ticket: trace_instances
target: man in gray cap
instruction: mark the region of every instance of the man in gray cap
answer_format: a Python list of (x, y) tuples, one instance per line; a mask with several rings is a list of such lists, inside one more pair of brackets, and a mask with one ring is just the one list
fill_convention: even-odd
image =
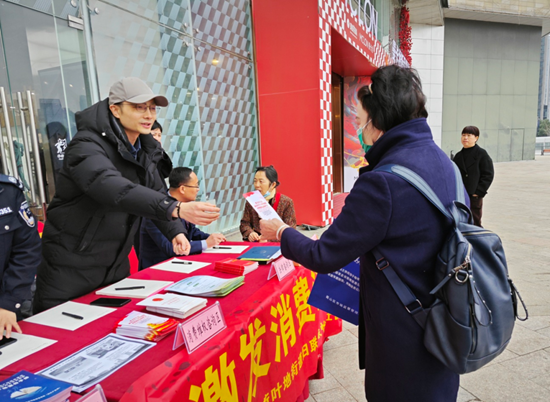
[(164, 235), (172, 241), (175, 254), (189, 254), (190, 246), (185, 236), (186, 230), (178, 217), (200, 225), (206, 225), (219, 218), (219, 209), (207, 203), (180, 203), (168, 195), (158, 174), (157, 165), (162, 157), (162, 147), (150, 134), (159, 106), (168, 106), (168, 101), (164, 96), (155, 94), (141, 79), (130, 77), (116, 82), (110, 89), (109, 97), (76, 114), (77, 133), (66, 149), (63, 166), (58, 174), (56, 192), (49, 206), (42, 241), (42, 261), (37, 274), (37, 285), (33, 311), (39, 312), (120, 280), (129, 275), (128, 255), (131, 250), (134, 236), (140, 225), (141, 217), (152, 219)]

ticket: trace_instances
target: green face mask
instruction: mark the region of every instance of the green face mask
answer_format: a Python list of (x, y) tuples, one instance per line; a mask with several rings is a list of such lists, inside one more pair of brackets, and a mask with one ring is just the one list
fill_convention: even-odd
[(361, 127), (357, 130), (357, 134), (359, 139), (360, 144), (362, 148), (365, 152), (366, 154), (372, 147), (372, 145), (368, 145), (364, 143), (363, 138), (362, 132), (364, 128), (366, 128), (371, 121), (370, 119), (363, 127)]

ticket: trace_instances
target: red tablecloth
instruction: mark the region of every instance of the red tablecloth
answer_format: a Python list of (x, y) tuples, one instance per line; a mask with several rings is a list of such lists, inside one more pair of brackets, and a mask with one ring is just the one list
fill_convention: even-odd
[[(257, 270), (247, 275), (243, 286), (222, 299), (210, 298), (208, 306), (219, 300), (228, 327), (190, 355), (184, 346), (172, 352), (173, 335), (162, 340), (154, 347), (120, 369), (100, 383), (110, 401), (232, 401), (295, 401), (307, 396), (307, 380), (311, 377), (322, 377), (322, 345), (328, 336), (340, 333), (342, 326), (341, 321), (305, 303), (313, 283), (314, 273), (300, 266), (296, 267), (296, 271), (281, 282), (276, 277), (267, 282), (267, 275), (271, 265), (261, 265)], [(136, 304), (140, 299), (133, 299), (131, 303), (118, 309), (114, 312), (75, 331), (70, 331), (24, 322), (20, 323), (24, 333), (57, 340), (58, 342), (26, 358), (0, 370), (0, 381), (21, 370), (36, 372), (45, 368), (105, 336), (113, 330), (115, 324), (132, 310), (145, 310)], [(148, 269), (132, 275), (132, 278), (179, 281), (188, 275), (165, 271)], [(232, 254), (204, 254), (185, 258), (197, 261), (211, 262), (238, 255)], [(231, 277), (213, 270), (212, 264), (190, 275), (210, 274), (221, 277)], [(75, 300), (87, 304), (99, 296), (90, 294)], [(72, 401), (80, 396), (73, 394)], [(240, 245), (245, 243), (226, 243)]]

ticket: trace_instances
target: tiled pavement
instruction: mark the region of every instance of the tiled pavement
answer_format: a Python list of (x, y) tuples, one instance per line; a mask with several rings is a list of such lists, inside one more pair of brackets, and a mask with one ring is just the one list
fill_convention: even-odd
[[(483, 223), (485, 227), (499, 234), (503, 242), (509, 266), (509, 272), (528, 307), (530, 318), (525, 322), (517, 321), (511, 342), (506, 351), (494, 361), (476, 372), (462, 376), (458, 402), (480, 401), (485, 402), (521, 402), (550, 401), (550, 156), (544, 156), (532, 161), (511, 162), (495, 164), (495, 180), (485, 200)], [(306, 402), (332, 402), (365, 401), (363, 386), (364, 373), (357, 368), (357, 328), (345, 322), (343, 332), (331, 338), (324, 346), (324, 359), (325, 379), (310, 381), (310, 397)], [(411, 395), (411, 402), (423, 402), (417, 401)]]

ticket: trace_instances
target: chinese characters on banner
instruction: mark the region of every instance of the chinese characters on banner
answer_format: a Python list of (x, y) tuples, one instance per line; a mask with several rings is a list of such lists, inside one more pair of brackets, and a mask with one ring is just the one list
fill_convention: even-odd
[[(144, 376), (133, 385), (132, 398), (127, 393), (122, 401), (136, 401), (144, 395), (159, 395), (158, 390), (163, 390), (162, 399), (168, 401), (188, 400), (195, 402), (255, 402), (294, 401), (302, 394), (308, 379), (316, 374), (322, 353), (322, 346), (326, 338), (341, 331), (341, 320), (307, 304), (315, 275), (302, 267), (298, 267), (284, 282), (272, 281), (238, 307), (235, 314), (225, 314), (227, 329), (195, 351), (192, 359), (185, 353), (173, 357), (163, 365), (156, 368), (157, 373), (149, 372), (151, 377)], [(203, 365), (201, 359), (203, 354), (208, 356)], [(137, 391), (138, 386), (143, 387), (142, 394)], [(140, 384), (151, 384), (154, 378), (154, 387)]]

